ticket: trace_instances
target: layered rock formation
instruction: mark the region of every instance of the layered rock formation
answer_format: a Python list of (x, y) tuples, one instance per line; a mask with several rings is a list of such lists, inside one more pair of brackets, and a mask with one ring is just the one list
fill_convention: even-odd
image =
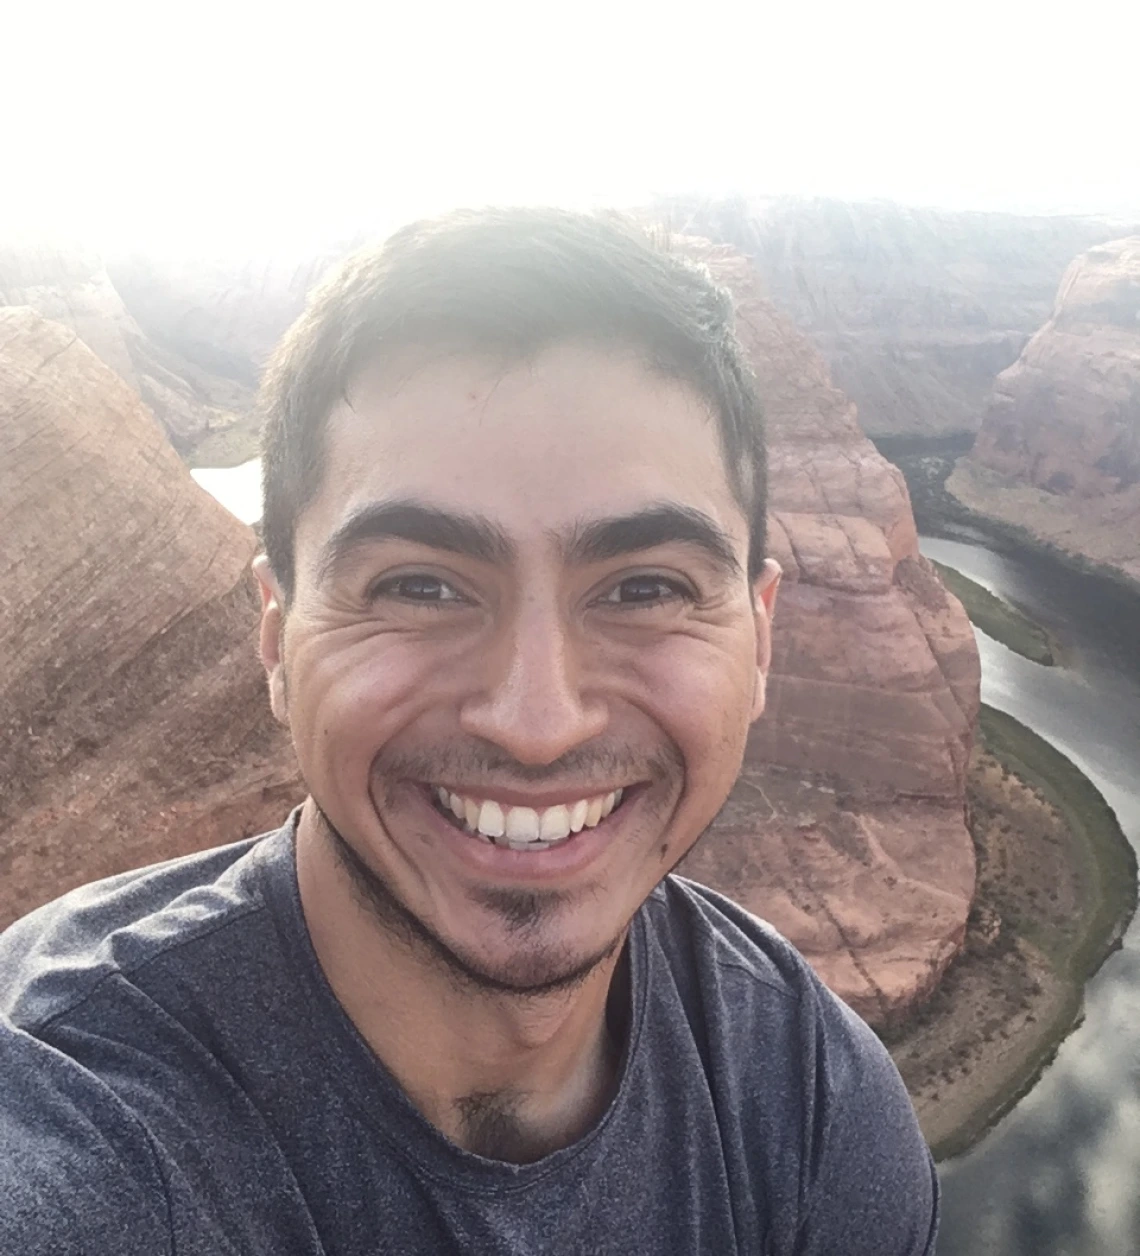
[(228, 261), (224, 259), (156, 259), (136, 256), (110, 260), (109, 272), (118, 294), (148, 337), (203, 370), (254, 386), (268, 357), (284, 331), (302, 310), (307, 292), (335, 258), (332, 254), (321, 253), (268, 261)]
[(742, 779), (712, 832), (690, 857), (687, 873), (717, 886), (775, 924), (792, 939), (832, 987), (872, 1021), (886, 1021), (929, 993), (962, 943), (974, 885), (974, 852), (963, 814), (965, 774), (979, 697), (979, 661), (967, 616), (921, 557), (902, 474), (880, 456), (859, 428), (854, 405), (835, 387), (817, 350), (761, 297), (759, 281), (745, 260), (729, 249), (693, 244), (692, 248), (736, 294), (740, 334), (750, 354), (766, 407), (770, 463), (770, 548), (785, 570), (777, 606), (768, 710), (753, 732)]
[(4, 536), (0, 559), (0, 926), (42, 901), (93, 878), (232, 839), (277, 824), (298, 789), (291, 747), (269, 713), (255, 647), (257, 600), (248, 568), (256, 537), (194, 484), (159, 425), (122, 378), (96, 357), (73, 330), (19, 307), (0, 310), (0, 506)]
[(661, 207), (675, 223), (733, 245), (751, 257), (772, 302), (810, 336), (829, 364), (835, 384), (857, 403), (863, 430), (872, 436), (934, 436), (977, 431), (995, 376), (1013, 363), (1028, 339), (1047, 317), (1059, 279), (1075, 253), (1132, 229), (1100, 219), (957, 212), (909, 208), (887, 203), (854, 204), (830, 200), (781, 199), (764, 203), (673, 201)]
[(1018, 526), (1072, 554), (1111, 566), (1140, 582), (1140, 234), (1091, 249), (1072, 262), (1061, 283), (1051, 317), (1030, 340), (1016, 363), (998, 377), (980, 432), (968, 459), (961, 460), (946, 487), (968, 507)]
[(186, 454), (213, 430), (228, 428), (251, 407), (252, 391), (248, 382), (206, 370), (169, 347), (148, 338), (127, 309), (101, 258), (80, 249), (64, 250), (29, 243), (0, 247), (0, 307), (28, 306), (46, 317), (71, 328), (79, 338), (144, 399), (161, 422), (175, 447)]
[[(976, 432), (995, 377), (1015, 361), (1028, 339), (1047, 317), (1060, 276), (1075, 253), (1140, 226), (1079, 217), (1038, 217), (915, 209), (885, 203), (855, 204), (829, 200), (703, 201), (676, 197), (651, 211), (681, 228), (731, 244), (751, 257), (769, 296), (822, 350), (837, 386), (857, 403), (864, 430), (873, 436), (930, 436)], [(116, 308), (109, 323), (131, 330), (117, 333), (117, 347), (87, 342), (136, 386), (185, 454), (201, 446), (206, 433), (231, 427), (248, 413), (251, 387), (270, 349), (298, 311), (312, 282), (351, 242), (335, 250), (268, 261), (128, 257), (110, 260), (32, 256), (34, 274), (22, 286), (4, 275), (13, 257), (0, 255), (0, 303), (30, 305), (98, 339), (97, 320), (83, 317), (88, 302)]]

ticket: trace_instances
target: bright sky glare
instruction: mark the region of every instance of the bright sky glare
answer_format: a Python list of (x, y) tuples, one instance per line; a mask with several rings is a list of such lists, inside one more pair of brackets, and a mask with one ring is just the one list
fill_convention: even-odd
[(1136, 72), (1140, 6), (1133, 0), (748, 0), (679, 5), (619, 0), (441, 2), (268, 4), (198, 0), (193, 4), (0, 0), (5, 50), (0, 89), (0, 240), (16, 231), (84, 239), (105, 248), (263, 252), (398, 223), (423, 212), (487, 201), (633, 204), (661, 192), (829, 195), (961, 208), (1140, 213), (1140, 89)]

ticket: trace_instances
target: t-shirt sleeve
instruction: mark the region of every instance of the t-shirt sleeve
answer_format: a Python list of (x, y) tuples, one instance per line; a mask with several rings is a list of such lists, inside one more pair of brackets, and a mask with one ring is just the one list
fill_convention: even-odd
[(0, 1019), (0, 1252), (36, 1256), (165, 1256), (172, 1252), (170, 1219), (165, 1190), (146, 1131), (105, 1087), (70, 1059)]
[(833, 1000), (822, 1031), (827, 1041), (821, 1043), (815, 1131), (808, 1173), (796, 1256), (933, 1256), (939, 1209), (939, 1189), (933, 1163), (904, 1086), (890, 1056), (872, 1031), (837, 1000)]

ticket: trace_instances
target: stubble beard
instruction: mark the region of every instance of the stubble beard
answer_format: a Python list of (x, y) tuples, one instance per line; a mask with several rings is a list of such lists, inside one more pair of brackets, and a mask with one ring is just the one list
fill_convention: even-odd
[(535, 941), (546, 921), (565, 905), (568, 896), (560, 892), (493, 887), (478, 890), (477, 900), (502, 921), (508, 935), (519, 939), (519, 955), (509, 972), (495, 971), (453, 947), (405, 903), (387, 879), (363, 859), (314, 799), (314, 804), (332, 850), (351, 883), (358, 901), (381, 927), (401, 941), (410, 950), (429, 961), (464, 989), (531, 998), (571, 990), (581, 985), (597, 967), (613, 957), (624, 941), (628, 925), (609, 944), (590, 956), (577, 958), (562, 949), (548, 945), (536, 947)]
[[(507, 969), (493, 969), (455, 948), (401, 898), (395, 886), (363, 857), (333, 823), (310, 790), (313, 803), (334, 856), (347, 875), (359, 903), (379, 925), (419, 956), (425, 958), (464, 989), (531, 998), (575, 989), (620, 950), (629, 929), (629, 920), (605, 946), (584, 957), (542, 940), (543, 927), (557, 912), (573, 910), (572, 895), (560, 890), (540, 890), (500, 886), (479, 887), (472, 892), (476, 902), (500, 921), (508, 937), (518, 941), (517, 957)], [(651, 762), (652, 779), (683, 779), (683, 758), (674, 746)], [(423, 764), (404, 761), (388, 780), (436, 776), (435, 772), (423, 772)], [(381, 790), (389, 807), (395, 801), (390, 790)], [(576, 909), (589, 910), (587, 902)], [(680, 857), (661, 876), (672, 870)]]

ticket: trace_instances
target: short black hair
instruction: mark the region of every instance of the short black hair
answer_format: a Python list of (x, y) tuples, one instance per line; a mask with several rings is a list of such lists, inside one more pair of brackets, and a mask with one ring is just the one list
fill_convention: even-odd
[(730, 484), (750, 523), (749, 576), (757, 576), (765, 557), (766, 456), (761, 413), (745, 354), (735, 334), (732, 297), (703, 266), (683, 256), (683, 243), (612, 213), (586, 213), (546, 208), (464, 210), (405, 226), (382, 244), (352, 254), (314, 291), (303, 314), (285, 335), (265, 371), (260, 400), (262, 427), (263, 536), (268, 559), (288, 602), (295, 587), (294, 535), (299, 515), (320, 489), (324, 466), (324, 434), (330, 412), (361, 369), (387, 354), (414, 347), (496, 356), (508, 363), (523, 361), (559, 342), (583, 342), (634, 350), (655, 371), (689, 385), (708, 403), (717, 421)]

